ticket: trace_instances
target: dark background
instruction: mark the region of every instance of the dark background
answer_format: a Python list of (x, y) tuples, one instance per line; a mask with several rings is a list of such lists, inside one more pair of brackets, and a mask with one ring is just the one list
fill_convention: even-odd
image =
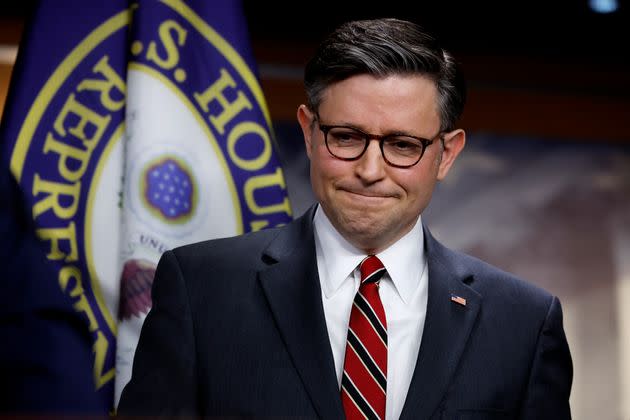
[[(390, 0), (386, 2), (327, 0), (304, 2), (242, 0), (252, 39), (283, 42), (316, 42), (337, 25), (345, 20), (380, 17), (395, 17), (408, 19), (418, 22), (441, 38), (449, 49), (466, 54), (519, 54), (557, 59), (581, 57), (590, 60), (605, 60), (618, 64), (628, 64), (628, 24), (630, 20), (627, 4), (623, 1), (618, 2), (619, 6), (615, 13), (602, 14), (592, 11), (587, 0), (555, 1), (460, 1), (450, 0), (428, 1), (410, 1)], [(20, 20), (27, 16), (34, 0), (3, 0), (0, 4), (0, 17), (7, 19), (16, 18)]]
[[(374, 2), (322, 0), (303, 4), (246, 0), (244, 4), (252, 36), (274, 40), (287, 40), (316, 41), (343, 21), (351, 19), (382, 17), (398, 17), (416, 21), (440, 37), (449, 48), (464, 53), (503, 54), (522, 54), (557, 58), (575, 56), (620, 61), (628, 59), (628, 10), (622, 3), (616, 13), (599, 14), (592, 11), (586, 0), (558, 1), (455, 1), (451, 0), (429, 1), (400, 1)], [(291, 17), (280, 15), (278, 7), (282, 10)]]

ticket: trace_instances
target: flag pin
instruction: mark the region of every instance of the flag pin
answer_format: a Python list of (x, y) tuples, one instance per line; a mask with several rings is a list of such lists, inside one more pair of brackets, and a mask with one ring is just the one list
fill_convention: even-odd
[(452, 294), (451, 295), (451, 301), (459, 304), (463, 306), (466, 306), (466, 299), (456, 295)]

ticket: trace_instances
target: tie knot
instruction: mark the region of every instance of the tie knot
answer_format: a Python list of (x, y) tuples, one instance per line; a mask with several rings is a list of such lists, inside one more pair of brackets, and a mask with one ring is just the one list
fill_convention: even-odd
[(365, 283), (376, 282), (381, 279), (386, 270), (379, 258), (374, 255), (370, 255), (362, 261), (360, 266), (361, 276), (361, 284)]

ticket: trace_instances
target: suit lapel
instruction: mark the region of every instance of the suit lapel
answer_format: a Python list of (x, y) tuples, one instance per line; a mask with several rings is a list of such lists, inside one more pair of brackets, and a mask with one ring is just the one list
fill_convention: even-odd
[[(429, 272), (428, 302), (424, 329), (417, 361), (410, 386), (400, 419), (431, 418), (443, 397), (453, 376), (480, 309), (481, 296), (463, 282), (470, 274), (457, 271), (458, 265), (452, 254), (432, 237), (429, 231), (425, 228), (425, 242)], [(452, 301), (452, 295), (466, 299), (465, 305)]]
[(288, 351), (320, 418), (343, 418), (343, 411), (325, 319), (321, 298), (321, 292), (317, 269), (312, 221), (314, 206), (309, 212), (282, 230), (276, 239), (271, 242), (264, 254), (263, 259), (269, 265), (259, 273), (260, 281)]

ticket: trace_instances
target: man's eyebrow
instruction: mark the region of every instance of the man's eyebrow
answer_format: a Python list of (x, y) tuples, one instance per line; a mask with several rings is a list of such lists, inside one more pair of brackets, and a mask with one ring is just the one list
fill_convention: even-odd
[(421, 139), (429, 139), (429, 137), (422, 135), (413, 133), (406, 131), (396, 129), (382, 133), (374, 133), (352, 123), (345, 122), (347, 123), (331, 123), (321, 124), (324, 125), (334, 127), (341, 127), (354, 129), (360, 131), (365, 134), (376, 135), (384, 137), (397, 136), (404, 136), (416, 138)]

